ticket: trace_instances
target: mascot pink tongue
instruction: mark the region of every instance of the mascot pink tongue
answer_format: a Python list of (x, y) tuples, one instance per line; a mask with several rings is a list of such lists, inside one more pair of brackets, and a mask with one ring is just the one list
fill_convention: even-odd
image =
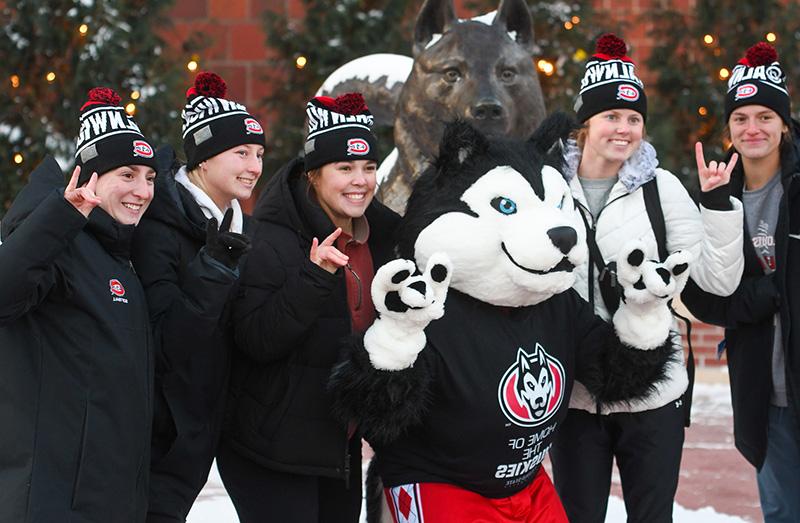
[[(378, 269), (371, 293), (380, 316), (361, 338), (351, 340), (346, 359), (335, 368), (330, 382), (336, 409), (343, 421), (354, 421), (377, 452), (371, 480), (381, 479), (384, 498), (396, 521), (509, 521), (497, 499), (513, 497), (530, 521), (566, 521), (565, 513), (541, 464), (556, 430), (565, 416), (575, 378), (585, 384), (598, 404), (637, 400), (660, 383), (675, 352), (670, 340), (670, 322), (667, 301), (685, 285), (689, 255), (675, 252), (662, 263), (647, 261), (638, 242), (625, 246), (618, 256), (627, 261), (623, 289), (632, 298), (621, 305), (612, 325), (600, 320), (573, 289), (573, 269), (587, 260), (584, 230), (562, 175), (555, 145), (573, 129), (572, 121), (560, 114), (549, 117), (527, 142), (487, 138), (466, 123), (452, 123), (446, 128), (435, 163), (416, 182), (397, 238), (400, 258)], [(656, 269), (672, 282), (656, 296), (640, 289)], [(380, 507), (372, 503), (369, 521), (378, 521)]]

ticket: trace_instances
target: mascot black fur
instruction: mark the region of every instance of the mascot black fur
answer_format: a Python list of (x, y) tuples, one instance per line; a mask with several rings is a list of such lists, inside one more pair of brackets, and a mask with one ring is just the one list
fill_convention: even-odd
[(586, 260), (585, 231), (552, 149), (574, 128), (567, 116), (557, 114), (547, 119), (528, 142), (490, 140), (464, 122), (447, 126), (436, 162), (416, 181), (398, 237), (399, 258), (378, 269), (371, 290), (379, 317), (362, 338), (352, 341), (347, 359), (334, 370), (331, 383), (336, 411), (345, 420), (355, 420), (376, 451), (376, 471), (386, 488), (386, 498), (397, 521), (410, 521), (408, 495), (419, 504), (417, 484), (448, 484), (490, 500), (519, 494), (534, 482), (556, 428), (566, 415), (574, 378), (583, 382), (599, 404), (646, 397), (663, 378), (667, 363), (678, 354), (671, 341), (671, 316), (666, 303), (685, 285), (690, 254), (678, 251), (662, 263), (645, 259), (643, 247), (634, 241), (622, 249), (618, 271), (624, 297), (611, 325), (600, 320), (573, 289), (573, 268)]

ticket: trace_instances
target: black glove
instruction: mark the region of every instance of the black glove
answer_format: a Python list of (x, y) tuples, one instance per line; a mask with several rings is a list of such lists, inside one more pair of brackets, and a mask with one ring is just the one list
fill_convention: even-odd
[(239, 259), (251, 248), (251, 243), (247, 236), (229, 231), (233, 215), (233, 210), (229, 208), (224, 215), (222, 223), (217, 230), (217, 220), (214, 218), (209, 219), (207, 225), (205, 250), (208, 255), (232, 270), (235, 270), (238, 266)]

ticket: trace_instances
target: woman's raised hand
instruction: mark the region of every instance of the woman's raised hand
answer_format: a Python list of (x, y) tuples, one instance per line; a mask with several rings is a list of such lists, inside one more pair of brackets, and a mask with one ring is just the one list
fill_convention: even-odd
[(734, 152), (728, 163), (712, 161), (706, 165), (703, 150), (703, 146), (701, 142), (697, 142), (695, 146), (696, 157), (698, 174), (700, 186), (702, 192), (707, 192), (729, 183), (732, 171), (736, 164), (738, 159), (738, 154)]
[(321, 244), (316, 237), (313, 238), (310, 253), (310, 260), (320, 267), (331, 273), (335, 273), (338, 268), (345, 266), (350, 258), (338, 250), (332, 245), (342, 232), (342, 228), (337, 228), (334, 232), (329, 235)]
[(88, 217), (92, 210), (101, 203), (101, 199), (95, 194), (95, 190), (98, 177), (97, 173), (93, 173), (89, 181), (85, 186), (78, 188), (77, 186), (80, 170), (80, 166), (76, 166), (64, 193), (64, 198), (80, 212), (84, 217)]

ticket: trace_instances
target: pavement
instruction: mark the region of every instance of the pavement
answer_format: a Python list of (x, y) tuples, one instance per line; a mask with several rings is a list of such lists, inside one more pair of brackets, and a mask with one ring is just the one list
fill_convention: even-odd
[[(754, 468), (742, 458), (733, 445), (732, 415), (727, 370), (723, 368), (697, 369), (693, 404), (692, 425), (687, 429), (678, 490), (675, 502), (674, 521), (678, 523), (737, 523), (761, 521)], [(186, 523), (237, 523), (237, 518), (215, 468)], [(615, 471), (612, 481), (612, 490), (606, 522), (613, 523), (626, 521), (618, 475)]]

